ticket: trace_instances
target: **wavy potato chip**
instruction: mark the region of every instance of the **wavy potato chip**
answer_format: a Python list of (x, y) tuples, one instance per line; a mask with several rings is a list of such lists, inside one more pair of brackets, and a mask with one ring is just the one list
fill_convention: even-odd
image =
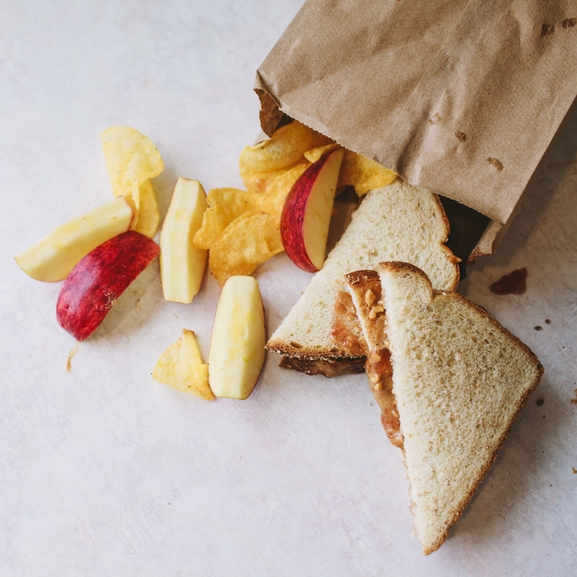
[(289, 166), (300, 160), (304, 152), (313, 146), (313, 142), (315, 138), (314, 133), (311, 129), (297, 121), (293, 122), (278, 129), (274, 132), (270, 139), (262, 141), (253, 146), (245, 147), (241, 153), (239, 160), (239, 167), (242, 175), (243, 171), (258, 172), (269, 172)]
[(226, 228), (236, 219), (245, 213), (254, 214), (260, 213), (262, 200), (260, 196), (250, 192), (233, 188), (218, 188), (210, 190), (207, 196), (208, 207), (204, 214), (201, 228), (197, 232), (193, 240), (193, 245), (197, 248), (208, 250), (214, 243)]
[(114, 196), (123, 196), (132, 192), (136, 186), (151, 178), (158, 176), (164, 169), (163, 160), (158, 150), (149, 138), (132, 128), (123, 126), (112, 126), (101, 133), (101, 141)]
[(251, 275), (259, 264), (267, 260), (276, 254), (270, 247), (267, 238), (269, 217), (268, 213), (251, 214), (245, 213), (233, 221), (223, 232), (212, 246), (209, 252), (209, 266), (212, 273), (222, 286), (230, 276), (239, 275)]
[(320, 159), (322, 155), (337, 148), (340, 148), (340, 145), (337, 143), (331, 142), (333, 143), (326, 144), (309, 150), (304, 153), (304, 157), (311, 163), (313, 163)]
[(252, 172), (248, 171), (240, 175), (248, 191), (261, 195), (263, 198), (263, 204), (271, 203), (275, 206), (282, 205), (295, 182), (310, 165), (311, 163), (304, 159), (288, 167), (270, 172)]
[(123, 196), (133, 202), (135, 209), (135, 218), (130, 228), (151, 238), (157, 233), (160, 220), (158, 205), (154, 189), (150, 180), (146, 180), (139, 185), (135, 184), (133, 191)]
[(193, 330), (183, 329), (180, 339), (168, 347), (160, 356), (154, 368), (152, 375), (153, 379), (184, 392), (191, 393), (206, 400), (214, 400), (215, 396), (210, 388), (208, 380), (208, 364), (203, 364)]
[(397, 176), (395, 172), (384, 167), (379, 163), (368, 158), (345, 149), (343, 160), (338, 180), (337, 187), (346, 186), (353, 186), (358, 196), (362, 196), (371, 190), (383, 187), (389, 184), (395, 180)]

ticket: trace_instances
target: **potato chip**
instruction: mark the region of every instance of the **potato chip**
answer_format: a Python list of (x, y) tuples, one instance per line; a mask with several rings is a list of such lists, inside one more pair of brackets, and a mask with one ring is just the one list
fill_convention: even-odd
[(246, 171), (253, 172), (271, 172), (289, 166), (300, 160), (306, 150), (312, 147), (315, 139), (314, 132), (309, 128), (297, 121), (293, 122), (276, 130), (270, 139), (261, 142), (253, 146), (244, 148), (240, 155), (239, 164), (241, 174)]
[(362, 196), (371, 190), (383, 187), (393, 182), (396, 178), (396, 173), (387, 169), (377, 162), (348, 150), (345, 151), (337, 185), (337, 187), (353, 185), (358, 196)]
[(309, 162), (313, 163), (320, 159), (322, 155), (337, 148), (341, 148), (339, 144), (333, 142), (328, 144), (311, 149), (305, 152), (304, 156)]
[(135, 218), (130, 228), (151, 238), (157, 233), (160, 220), (159, 210), (155, 193), (152, 184), (149, 179), (138, 185), (135, 184), (134, 190), (128, 194), (123, 196), (132, 201), (136, 209)]
[(285, 250), (284, 247), (280, 231), (280, 218), (277, 218), (269, 214), (265, 229), (265, 238), (268, 245), (271, 257)]
[(262, 199), (253, 193), (233, 188), (217, 188), (210, 191), (207, 197), (208, 208), (204, 213), (202, 225), (195, 235), (192, 244), (197, 248), (209, 250), (217, 239), (230, 223), (243, 214), (256, 214), (260, 212)]
[(207, 400), (216, 399), (208, 383), (208, 364), (203, 364), (193, 331), (183, 329), (180, 339), (171, 345), (160, 355), (152, 374), (153, 379), (184, 392), (188, 392)]
[(159, 152), (150, 139), (132, 128), (121, 126), (113, 126), (101, 133), (101, 141), (114, 195), (121, 196), (131, 193), (136, 186), (151, 178), (158, 176), (164, 170), (164, 164)]
[[(241, 176), (248, 191), (262, 195), (263, 207), (272, 204), (277, 207), (280, 203), (280, 209), (295, 182), (310, 165), (311, 163), (304, 159), (288, 167), (270, 172), (247, 172)], [(263, 210), (268, 211), (265, 207)]]
[(251, 275), (259, 264), (271, 258), (275, 253), (271, 251), (267, 239), (269, 214), (263, 213), (255, 214), (245, 213), (233, 221), (218, 238), (209, 251), (209, 266), (212, 273), (222, 286), (230, 276), (239, 275)]

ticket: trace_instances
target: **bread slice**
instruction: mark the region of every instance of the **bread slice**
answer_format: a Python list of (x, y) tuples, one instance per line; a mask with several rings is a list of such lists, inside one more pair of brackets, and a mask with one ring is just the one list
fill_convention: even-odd
[(541, 378), (543, 367), (532, 351), (481, 308), (454, 292), (434, 291), (426, 274), (415, 266), (405, 263), (382, 263), (378, 268), (386, 317), (386, 339), (391, 355), (393, 389), (402, 434), (404, 460), (410, 485), (411, 510), (414, 518), (414, 530), (426, 555), (434, 551), (446, 540), (449, 527), (457, 521), (484, 476), (494, 461), (514, 419)]
[(303, 370), (302, 366), (316, 366), (316, 372), (327, 374), (326, 368), (332, 368), (332, 374), (340, 374), (356, 364), (357, 369), (362, 370), (362, 354), (352, 354), (331, 337), (335, 301), (339, 291), (346, 291), (343, 274), (360, 269), (373, 269), (382, 261), (399, 260), (413, 263), (428, 273), (436, 288), (447, 290), (455, 289), (459, 279), (458, 259), (444, 244), (448, 238), (449, 226), (442, 206), (436, 194), (398, 180), (389, 185), (370, 192), (365, 196), (341, 239), (328, 256), (321, 271), (316, 274), (301, 297), (268, 341), (267, 349), (289, 357), (288, 367)]

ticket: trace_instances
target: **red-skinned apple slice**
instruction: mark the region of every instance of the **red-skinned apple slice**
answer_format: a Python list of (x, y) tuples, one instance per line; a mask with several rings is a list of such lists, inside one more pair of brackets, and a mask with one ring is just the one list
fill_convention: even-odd
[(159, 254), (159, 246), (148, 237), (135, 231), (128, 231), (105, 242), (88, 253), (74, 268), (63, 283), (57, 302), (57, 319), (60, 325), (79, 341), (84, 340), (96, 330), (118, 298), (132, 282)]
[(322, 268), (325, 258), (326, 245), (339, 171), (343, 156), (343, 149), (339, 148), (325, 154), (305, 171), (295, 183), (286, 199), (281, 217), (281, 236), (286, 253), (293, 263), (303, 270), (310, 272), (316, 272)]

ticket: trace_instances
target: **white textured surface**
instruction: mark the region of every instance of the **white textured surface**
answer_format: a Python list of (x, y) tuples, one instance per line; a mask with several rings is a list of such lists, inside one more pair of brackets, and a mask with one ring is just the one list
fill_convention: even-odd
[[(496, 255), (473, 266), (461, 289), (532, 347), (546, 367), (544, 380), (518, 419), (496, 463), (443, 548), (425, 558), (411, 532), (406, 479), (397, 450), (388, 444), (363, 376), (327, 380), (279, 370), (272, 356), (250, 400), (204, 402), (151, 381), (150, 372), (159, 354), (185, 327), (195, 330), (206, 357), (218, 289), (211, 277), (191, 306), (163, 303), (156, 263), (134, 283), (93, 338), (79, 345), (69, 374), (65, 364), (75, 341), (55, 324), (55, 301), (60, 286), (31, 281), (11, 258), (54, 226), (112, 198), (97, 135), (113, 123), (131, 125), (151, 137), (165, 157), (166, 169), (156, 184), (164, 211), (177, 176), (200, 179), (205, 187), (241, 185), (235, 164), (240, 150), (258, 134), (258, 102), (251, 89), (254, 71), (297, 10), (299, 0), (180, 1), (0, 1), (0, 160), (2, 249), (0, 259), (0, 575), (114, 576), (427, 575), (567, 575), (576, 573), (577, 511), (577, 405), (571, 403), (577, 384), (577, 204), (577, 113), (533, 182), (517, 218)], [(269, 328), (275, 328), (309, 279), (280, 256), (262, 267), (258, 275), (267, 309)], [(501, 275), (524, 265), (530, 270), (526, 295), (497, 297), (487, 287)]]

